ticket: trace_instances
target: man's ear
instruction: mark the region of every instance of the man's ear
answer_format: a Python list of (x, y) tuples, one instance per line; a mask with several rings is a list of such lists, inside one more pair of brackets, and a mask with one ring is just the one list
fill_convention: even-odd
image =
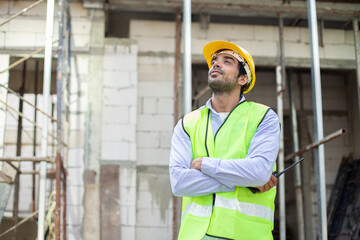
[(242, 86), (244, 86), (248, 81), (248, 75), (247, 74), (239, 76), (238, 80), (238, 84)]

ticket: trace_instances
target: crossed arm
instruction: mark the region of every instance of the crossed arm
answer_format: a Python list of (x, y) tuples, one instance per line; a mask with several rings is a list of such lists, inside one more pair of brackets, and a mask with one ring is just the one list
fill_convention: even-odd
[[(270, 190), (272, 188), (277, 185), (277, 178), (273, 175), (271, 175), (270, 180), (262, 186), (260, 187), (255, 187), (258, 188), (260, 193)], [(201, 169), (202, 157), (194, 159), (191, 163), (190, 166), (191, 169), (195, 169), (201, 171)]]
[(251, 142), (246, 158), (240, 159), (229, 159), (225, 160), (217, 158), (211, 158), (207, 157), (192, 159), (192, 149), (190, 139), (183, 129), (180, 120), (175, 128), (172, 140), (169, 165), (171, 186), (174, 195), (191, 197), (198, 196), (202, 196), (218, 192), (222, 192), (233, 191), (236, 186), (243, 187), (258, 187), (261, 193), (268, 190), (277, 184), (277, 179), (272, 176), (272, 171), (277, 155), (279, 147), (279, 139), (280, 129), (277, 116), (273, 111), (269, 111), (264, 120), (259, 126)]

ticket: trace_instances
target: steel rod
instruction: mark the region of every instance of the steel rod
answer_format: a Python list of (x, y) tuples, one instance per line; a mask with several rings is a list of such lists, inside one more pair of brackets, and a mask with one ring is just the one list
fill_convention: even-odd
[(301, 156), (302, 154), (315, 148), (336, 138), (345, 134), (347, 130), (342, 128), (328, 135), (322, 139), (316, 142), (310, 144), (294, 153), (290, 154), (285, 157), (285, 160), (286, 162), (291, 160), (295, 157), (297, 156)]
[[(280, 122), (280, 126), (284, 126), (283, 123), (283, 93), (285, 89), (286, 75), (285, 67), (284, 46), (284, 31), (283, 14), (279, 12), (279, 29), (280, 51), (280, 61), (281, 67), (280, 65), (281, 74), (277, 74), (277, 109), (279, 116)], [(280, 210), (279, 208), (280, 214), (280, 240), (286, 240), (286, 207), (285, 184), (285, 178), (281, 178), (279, 180), (280, 194), (279, 192)], [(281, 129), (280, 142), (280, 151), (278, 159), (279, 165), (279, 173), (284, 169), (284, 136), (283, 129)]]
[(16, 166), (10, 161), (3, 161), (8, 163), (6, 164), (8, 164), (18, 173), (20, 173), (21, 172), (19, 168)]
[(22, 58), (10, 65), (6, 68), (4, 70), (0, 71), (0, 75), (1, 74), (9, 70), (10, 70), (18, 65), (32, 57), (34, 55), (39, 53), (45, 49), (45, 47), (41, 47), (43, 48), (40, 48), (34, 51), (28, 55)]
[[(286, 238), (286, 222), (285, 189), (285, 178), (281, 178), (278, 180), (279, 186), (279, 210), (280, 232), (280, 240), (285, 240)], [(279, 118), (280, 124), (280, 126), (284, 126), (283, 123), (283, 91), (282, 86), (283, 88), (281, 73), (281, 66), (277, 66), (276, 69), (276, 73), (277, 95), (277, 113)], [(278, 172), (280, 172), (284, 170), (284, 136), (283, 129), (281, 129), (280, 138), (280, 144), (278, 158)]]
[(60, 239), (61, 231), (60, 233), (61, 227), (60, 214), (60, 210), (61, 202), (60, 204), (61, 188), (61, 184), (60, 186), (61, 178), (61, 158), (60, 153), (61, 152), (57, 151), (56, 156), (56, 166), (55, 170), (56, 188), (56, 193), (55, 198), (56, 202), (55, 211), (55, 240), (60, 240)]
[[(0, 103), (4, 104), (7, 108), (13, 111), (18, 115), (25, 119), (31, 123), (39, 129), (42, 130), (43, 128), (39, 125), (33, 121), (29, 118), (27, 117), (22, 113), (18, 111), (12, 107), (8, 104), (4, 102), (1, 100), (0, 99)], [(56, 139), (56, 137), (52, 134), (49, 131), (48, 135), (52, 137), (54, 139)], [(67, 144), (63, 142), (64, 145), (68, 145)]]
[(49, 118), (54, 122), (58, 121), (50, 115), (46, 113), (35, 105), (31, 103), (31, 102), (27, 100), (22, 96), (13, 90), (0, 83), (0, 86), (4, 88), (10, 92), (14, 94), (18, 97), (23, 101), (25, 102), (35, 109), (43, 114)]
[(286, 87), (286, 73), (285, 60), (284, 41), (284, 28), (283, 15), (281, 12), (279, 15), (279, 31), (280, 49), (280, 61), (281, 69), (282, 91), (285, 91)]
[(56, 168), (55, 172), (56, 186), (56, 191), (55, 222), (55, 240), (61, 240), (61, 214), (60, 210), (61, 206), (61, 178), (62, 156), (61, 157), (62, 149), (61, 143), (62, 139), (62, 114), (63, 110), (62, 106), (63, 100), (63, 90), (62, 88), (64, 76), (63, 69), (63, 55), (64, 25), (64, 0), (58, 0), (58, 22), (59, 36), (58, 47), (57, 70), (57, 82), (56, 80), (57, 88), (57, 120), (58, 120), (56, 128), (57, 143), (56, 152)]
[[(181, 8), (179, 8), (176, 13), (175, 18), (175, 55), (174, 76), (174, 126), (176, 125), (179, 119), (178, 118), (178, 109), (179, 93), (178, 89), (179, 79), (180, 57), (181, 35)], [(172, 221), (172, 238), (173, 240), (177, 239), (178, 231), (178, 209), (177, 207), (178, 203), (178, 199), (176, 196), (172, 195), (173, 212)]]
[[(38, 75), (39, 69), (39, 62), (37, 58), (35, 61), (34, 81), (34, 91), (35, 95), (34, 102), (34, 106), (37, 107), (38, 90), (38, 86), (39, 74)], [(34, 175), (32, 175), (32, 194), (31, 211), (32, 213), (35, 212), (36, 206), (35, 208), (36, 194), (36, 176)], [(33, 154), (34, 158), (36, 156), (37, 130), (35, 125), (34, 124), (33, 139)], [(34, 112), (34, 122), (37, 123), (37, 110), (35, 107)], [(36, 169), (36, 162), (34, 162), (32, 163), (33, 167), (33, 171), (37, 170)]]
[[(43, 84), (43, 108), (46, 113), (50, 113), (50, 100), (51, 78), (52, 52), (53, 33), (54, 15), (54, 0), (47, 0), (46, 28), (45, 49), (44, 63)], [(45, 209), (46, 193), (46, 178), (47, 162), (40, 162), (39, 188), (39, 195), (38, 206), (39, 210), (38, 221), (38, 231), (37, 235), (39, 240), (41, 240), (44, 236)], [(43, 123), (41, 143), (41, 156), (47, 156), (48, 148), (48, 117), (43, 116)]]
[(18, 227), (24, 223), (38, 214), (38, 210), (36, 211), (28, 216), (28, 217), (25, 218), (19, 222), (14, 226), (12, 226), (12, 227), (8, 229), (4, 232), (0, 234), (0, 238), (11, 232)]
[(4, 21), (5, 22), (0, 23), (0, 27), (14, 19), (19, 16), (25, 13), (29, 10), (33, 8), (43, 2), (45, 0), (40, 0), (32, 4), (28, 7), (23, 9), (23, 10), (16, 14)]
[[(32, 57), (32, 56), (37, 54), (44, 50), (47, 47), (44, 47), (40, 48), (34, 51), (26, 56), (22, 58), (10, 65), (5, 69), (0, 71), (0, 74), (4, 73), (9, 70), (10, 70), (18, 65)], [(54, 41), (52, 42), (55, 43), (58, 41), (56, 40)]]
[(1, 170), (0, 171), (0, 177), (2, 180), (4, 182), (8, 184), (11, 184), (13, 181), (11, 177), (6, 174), (6, 173)]
[[(300, 165), (295, 167), (294, 185), (295, 189), (296, 206), (297, 218), (298, 240), (305, 240), (304, 220), (303, 211), (303, 195), (302, 188), (301, 173), (301, 169)], [(299, 149), (298, 124), (297, 119), (296, 104), (295, 106), (294, 82), (292, 72), (291, 70), (288, 78), (289, 94), (290, 105), (292, 133), (293, 151), (297, 152)], [(294, 158), (294, 162), (299, 161), (299, 157)]]
[[(16, 225), (18, 222), (19, 200), (19, 195), (20, 183), (19, 179), (20, 167), (20, 162), (18, 168), (19, 169), (15, 177), (14, 183), (13, 214), (13, 225)], [(16, 152), (16, 156), (21, 156), (22, 142), (22, 118), (19, 114), (18, 119), (17, 137)], [(21, 85), (19, 92), (20, 96), (24, 96), (24, 92), (26, 77), (26, 60), (23, 64), (22, 74)], [(19, 112), (23, 114), (23, 102), (20, 98), (19, 101)], [(16, 228), (15, 228), (12, 234), (12, 240), (16, 240), (17, 236), (16, 238), (17, 233)]]
[(183, 36), (184, 46), (183, 62), (184, 68), (183, 66), (184, 74), (184, 114), (191, 112), (192, 108), (192, 71), (191, 48), (191, 0), (183, 0), (183, 10), (184, 18), (183, 16), (184, 32)]
[[(310, 38), (311, 52), (312, 68), (311, 66), (312, 85), (313, 107), (314, 125), (315, 141), (318, 141), (323, 138), (323, 127), (322, 104), (322, 96), (321, 85), (320, 68), (318, 38), (317, 20), (316, 7), (315, 0), (307, 0), (308, 12), (309, 32)], [(328, 238), (327, 233), (326, 191), (325, 166), (325, 158), (324, 147), (323, 145), (319, 145), (316, 151), (316, 165), (317, 187), (317, 194), (318, 202), (317, 200), (318, 210), (318, 236), (319, 240), (325, 240)]]
[(54, 163), (54, 157), (0, 157), (0, 163), (1, 161), (6, 162), (21, 162), (25, 161), (32, 162), (36, 162), (36, 163), (44, 161), (44, 162), (53, 163)]
[[(14, 185), (14, 193), (13, 198), (14, 196), (13, 203), (13, 213), (12, 220), (13, 226), (16, 226), (18, 224), (19, 220), (18, 221), (19, 203), (19, 191), (20, 185), (19, 176), (21, 176), (17, 173), (15, 177), (13, 185)], [(17, 238), (17, 228), (14, 228), (12, 234), (11, 238), (12, 240), (16, 240)]]
[[(25, 175), (37, 175), (41, 172), (40, 171), (34, 170), (32, 171), (21, 171), (20, 174)], [(47, 174), (48, 176), (51, 175), (55, 175), (55, 171), (53, 170), (47, 170)]]
[[(36, 210), (35, 212), (31, 214), (27, 217), (23, 219), (19, 222), (18, 223), (17, 225), (13, 226), (12, 227), (8, 229), (4, 232), (0, 234), (0, 238), (4, 236), (12, 231), (16, 228), (18, 227), (32, 218), (38, 214), (39, 210)], [(48, 208), (50, 206), (51, 202), (46, 206)], [(42, 238), (41, 240), (43, 240)]]
[(62, 179), (63, 186), (63, 190), (62, 188), (63, 194), (62, 193), (63, 201), (63, 205), (62, 209), (63, 211), (62, 215), (63, 221), (63, 240), (65, 240), (67, 236), (66, 233), (66, 215), (67, 209), (66, 205), (67, 197), (67, 186), (66, 188), (67, 182), (67, 177), (65, 172), (63, 172), (63, 181)]

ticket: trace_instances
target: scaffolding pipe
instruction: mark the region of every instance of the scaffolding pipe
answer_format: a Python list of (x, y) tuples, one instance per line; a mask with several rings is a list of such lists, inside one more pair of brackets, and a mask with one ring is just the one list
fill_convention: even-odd
[[(323, 138), (323, 127), (322, 104), (321, 79), (320, 74), (320, 65), (319, 54), (318, 39), (317, 22), (316, 7), (315, 0), (307, 0), (308, 11), (309, 31), (311, 47), (311, 52), (312, 66), (311, 70), (312, 80), (313, 111), (314, 119), (314, 123), (315, 141), (318, 141)], [(317, 191), (318, 205), (318, 240), (327, 240), (327, 223), (326, 200), (326, 192), (325, 169), (325, 163), (324, 146), (320, 144), (317, 149), (315, 154), (316, 158)]]
[[(66, 1), (66, 17), (67, 23), (66, 21), (67, 36), (66, 40), (67, 40), (66, 56), (67, 56), (66, 66), (67, 70), (67, 79), (66, 83), (67, 93), (67, 107), (66, 118), (69, 123), (70, 103), (70, 94), (71, 88), (70, 90), (71, 82), (71, 17), (69, 3), (70, 2)], [(67, 139), (69, 139), (69, 128), (67, 128)]]
[(67, 209), (66, 205), (67, 197), (67, 187), (66, 189), (67, 181), (67, 177), (65, 171), (62, 171), (63, 175), (62, 186), (63, 184), (63, 192), (62, 196), (63, 202), (62, 214), (63, 220), (63, 239), (65, 240), (67, 236), (66, 233), (66, 215)]
[(23, 9), (23, 10), (16, 14), (4, 21), (0, 24), (0, 27), (14, 19), (19, 16), (25, 13), (29, 10), (33, 8), (43, 2), (45, 0), (40, 0), (32, 4), (28, 7)]
[(354, 43), (355, 45), (356, 67), (356, 70), (357, 86), (358, 107), (359, 115), (358, 113), (359, 119), (360, 122), (360, 52), (359, 39), (358, 35), (359, 33), (358, 18), (354, 18), (353, 21)]
[[(303, 195), (302, 188), (301, 173), (301, 169), (300, 165), (297, 165), (294, 170), (295, 171), (294, 182), (296, 202), (297, 221), (298, 235), (298, 240), (305, 240), (304, 220), (303, 211)], [(299, 149), (298, 126), (296, 108), (295, 104), (294, 87), (294, 82), (292, 76), (293, 76), (291, 70), (288, 79), (289, 85), (289, 89), (290, 107), (292, 132), (293, 150), (296, 153)], [(299, 157), (295, 157), (294, 162), (299, 161)]]
[[(34, 91), (35, 95), (34, 102), (35, 109), (34, 110), (34, 121), (36, 125), (37, 123), (37, 109), (36, 111), (37, 106), (37, 102), (38, 94), (37, 95), (38, 89), (38, 78), (39, 62), (37, 59), (35, 62), (34, 87)], [(32, 175), (32, 193), (31, 212), (34, 213), (35, 211), (36, 191), (36, 176), (34, 175)], [(33, 155), (35, 158), (36, 154), (37, 136), (37, 130), (36, 126), (34, 126), (33, 137)], [(33, 169), (34, 172), (36, 169), (36, 163), (34, 162), (32, 163)]]
[[(20, 162), (18, 166), (19, 171), (17, 173), (15, 177), (14, 183), (14, 187), (13, 212), (13, 225), (15, 225), (18, 223), (19, 201), (20, 179), (19, 180)], [(16, 156), (21, 156), (22, 142), (22, 128), (23, 123), (22, 118), (19, 114), (18, 119), (17, 139), (16, 152)], [(26, 65), (27, 67), (26, 60), (23, 64), (21, 86), (19, 90), (20, 96), (24, 96), (25, 83), (26, 79)], [(19, 112), (23, 113), (23, 102), (20, 98), (19, 101)], [(11, 236), (13, 240), (16, 240), (17, 231), (16, 227)]]
[[(176, 27), (175, 28), (175, 56), (174, 77), (174, 126), (177, 124), (178, 120), (178, 98), (179, 94), (178, 91), (179, 77), (180, 55), (181, 33), (181, 9), (179, 8), (176, 13), (175, 18)], [(178, 211), (177, 207), (178, 203), (178, 199), (177, 197), (173, 195), (172, 197), (173, 211), (173, 220), (172, 218), (173, 223), (172, 230), (173, 230), (172, 234), (172, 238), (173, 240), (177, 239), (178, 231)]]
[(280, 59), (282, 82), (282, 91), (285, 91), (286, 87), (286, 76), (285, 61), (284, 42), (284, 30), (283, 15), (281, 12), (279, 15), (279, 31), (280, 49)]
[(0, 162), (20, 162), (24, 161), (33, 162), (39, 162), (44, 161), (50, 163), (54, 163), (53, 157), (0, 157)]
[[(45, 46), (44, 67), (44, 73), (43, 77), (44, 81), (43, 88), (43, 108), (46, 113), (50, 113), (50, 104), (51, 74), (52, 52), (53, 27), (54, 19), (54, 0), (47, 0), (46, 28)], [(39, 188), (39, 192), (38, 205), (39, 210), (38, 221), (38, 231), (37, 235), (38, 240), (42, 240), (44, 236), (44, 230), (46, 191), (46, 178), (47, 162), (40, 162)], [(43, 123), (41, 143), (41, 156), (47, 156), (48, 144), (48, 118), (45, 116), (43, 116)]]
[[(286, 240), (286, 220), (285, 197), (285, 178), (279, 178), (278, 183), (279, 181), (279, 210), (280, 232), (280, 239), (282, 240)], [(279, 119), (280, 122), (280, 126), (284, 126), (283, 123), (283, 95), (281, 71), (281, 66), (277, 66), (276, 69), (277, 96), (277, 112)], [(278, 170), (276, 171), (280, 172), (284, 170), (284, 136), (283, 129), (281, 129), (280, 138), (280, 145), (278, 159)]]
[[(31, 103), (31, 102), (27, 100), (22, 96), (13, 90), (0, 83), (0, 86), (4, 88), (8, 91), (16, 95), (20, 99), (24, 102), (28, 104), (35, 109), (43, 114), (49, 118), (53, 121), (56, 122), (56, 119), (54, 118), (50, 115), (46, 113), (36, 106), (37, 105), (37, 101), (35, 101), (35, 105)], [(36, 93), (35, 98), (37, 97), (37, 94)], [(36, 68), (37, 66), (37, 61), (36, 63)], [(36, 85), (37, 85), (36, 81), (35, 84)], [(36, 88), (37, 90), (37, 87)]]
[[(280, 51), (280, 66), (277, 67), (277, 73), (276, 77), (277, 83), (277, 109), (280, 121), (280, 126), (284, 126), (283, 123), (283, 93), (285, 89), (285, 83), (286, 75), (285, 68), (284, 45), (284, 33), (283, 14), (279, 12), (279, 29)], [(285, 178), (281, 178), (279, 182), (279, 200), (280, 210), (279, 208), (280, 214), (280, 240), (286, 240), (286, 207), (285, 184)], [(279, 160), (279, 171), (282, 171), (284, 168), (284, 134), (281, 128), (280, 143)]]
[(184, 52), (183, 56), (184, 72), (184, 114), (191, 112), (192, 108), (192, 74), (191, 45), (191, 0), (183, 0), (183, 11), (184, 16), (183, 20), (184, 24), (184, 40), (183, 38), (184, 44)]
[[(24, 119), (25, 119), (31, 123), (39, 129), (42, 130), (43, 128), (41, 127), (35, 122), (31, 120), (22, 113), (15, 109), (5, 102), (0, 99), (0, 103), (4, 104), (7, 108), (13, 111), (18, 115), (22, 117)], [(53, 134), (49, 133), (47, 134), (50, 136), (54, 139), (56, 139), (56, 138)], [(63, 142), (64, 145), (67, 146), (67, 144)], [(24, 132), (26, 132), (25, 130)]]
[(322, 144), (323, 144), (332, 140), (336, 138), (345, 134), (347, 130), (342, 128), (328, 135), (322, 139), (316, 142), (310, 144), (294, 153), (290, 154), (285, 157), (285, 162), (289, 161), (295, 157), (297, 156), (301, 156), (302, 154), (315, 148)]
[[(70, 108), (69, 110), (70, 100), (70, 92), (71, 70), (71, 18), (69, 2), (65, 0), (66, 6), (65, 5), (66, 17), (66, 25), (67, 33), (66, 37), (67, 43), (66, 53), (67, 59), (66, 63), (67, 75), (66, 79), (68, 80), (66, 82), (67, 86), (67, 108), (68, 108), (66, 117), (68, 118), (69, 116)], [(66, 229), (67, 224), (66, 220), (67, 204), (67, 173), (65, 169), (63, 164), (61, 165), (63, 180), (62, 178), (63, 192), (62, 196), (63, 206), (62, 210), (63, 224), (63, 239), (67, 239), (67, 227)], [(68, 138), (67, 139), (69, 138), (69, 126), (67, 129), (67, 134)]]
[(62, 88), (64, 75), (63, 70), (64, 69), (63, 62), (63, 57), (64, 53), (63, 49), (64, 29), (64, 0), (59, 0), (58, 16), (59, 32), (58, 50), (57, 67), (57, 82), (56, 80), (57, 88), (57, 131), (56, 136), (57, 136), (56, 159), (56, 169), (55, 173), (56, 181), (56, 191), (55, 224), (55, 239), (60, 240), (61, 234), (61, 214), (60, 210), (61, 202), (61, 167), (62, 157), (61, 153), (62, 145), (62, 115), (63, 109), (62, 105), (63, 101), (63, 90)]
[(10, 70), (16, 66), (32, 57), (32, 56), (37, 54), (41, 52), (45, 49), (45, 47), (41, 47), (43, 48), (40, 48), (32, 52), (26, 56), (22, 58), (10, 65), (6, 68), (0, 71), (0, 74), (5, 73), (5, 72)]

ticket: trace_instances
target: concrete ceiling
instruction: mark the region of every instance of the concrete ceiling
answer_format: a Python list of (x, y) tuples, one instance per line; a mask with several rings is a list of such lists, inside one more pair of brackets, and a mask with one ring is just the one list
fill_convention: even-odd
[[(224, 0), (220, 1), (216, 0), (192, 0), (192, 13), (207, 13), (217, 15), (252, 16), (277, 16), (280, 12), (285, 16), (296, 16), (307, 17), (307, 11), (306, 0)], [(103, 6), (109, 10), (134, 11), (175, 13), (177, 9), (182, 8), (183, 0), (100, 0), (85, 0), (84, 5), (92, 6), (88, 3), (94, 2), (101, 3), (103, 1)], [(319, 17), (326, 19), (342, 19), (346, 18), (359, 17), (360, 13), (360, 0), (354, 0), (337, 1), (333, 0), (317, 0), (317, 13)]]

